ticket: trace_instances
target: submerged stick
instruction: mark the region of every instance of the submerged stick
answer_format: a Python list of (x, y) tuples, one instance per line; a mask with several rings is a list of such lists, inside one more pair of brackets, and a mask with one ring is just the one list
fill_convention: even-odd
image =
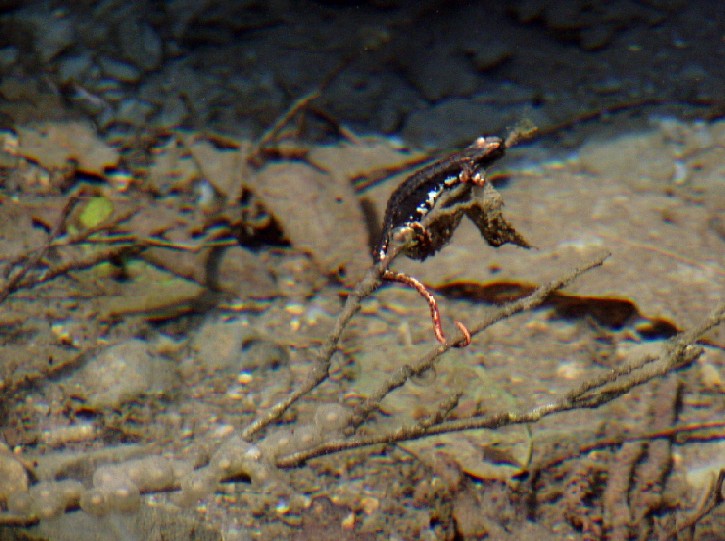
[[(694, 362), (702, 352), (702, 348), (692, 345), (707, 332), (725, 320), (725, 303), (690, 330), (682, 333), (663, 346), (661, 353), (654, 359), (640, 360), (614, 371), (612, 375), (596, 378), (565, 394), (558, 400), (520, 412), (506, 411), (463, 419), (444, 421), (432, 426), (423, 425), (403, 426), (390, 432), (327, 442), (308, 450), (292, 453), (277, 460), (277, 466), (283, 468), (296, 467), (310, 459), (328, 454), (376, 444), (388, 444), (419, 439), (424, 437), (485, 428), (494, 429), (512, 425), (533, 423), (552, 415), (576, 409), (594, 408), (610, 402), (634, 388)], [(550, 287), (553, 283), (536, 290), (542, 292)], [(426, 362), (424, 357), (416, 365), (421, 365)], [(440, 344), (436, 349), (445, 347)]]

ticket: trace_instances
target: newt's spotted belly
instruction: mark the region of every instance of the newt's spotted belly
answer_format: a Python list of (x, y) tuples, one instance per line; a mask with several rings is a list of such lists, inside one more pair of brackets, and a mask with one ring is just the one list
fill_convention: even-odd
[[(442, 195), (460, 184), (484, 185), (481, 169), (503, 156), (505, 149), (503, 141), (497, 137), (479, 137), (471, 147), (455, 153), (420, 170), (405, 180), (393, 193), (388, 201), (383, 228), (382, 238), (373, 255), (376, 262), (385, 258), (390, 244), (394, 242), (404, 246), (403, 253), (410, 258), (422, 260), (438, 251), (449, 241), (453, 232), (460, 222), (462, 215), (448, 216), (430, 224), (425, 229), (420, 222), (431, 212)], [(470, 196), (470, 190), (463, 190), (461, 195), (449, 201), (448, 205), (466, 201)]]

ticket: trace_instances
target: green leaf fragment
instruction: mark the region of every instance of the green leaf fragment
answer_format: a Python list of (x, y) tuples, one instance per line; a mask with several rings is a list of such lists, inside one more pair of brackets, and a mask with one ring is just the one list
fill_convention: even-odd
[(113, 212), (113, 203), (105, 197), (100, 196), (98, 197), (93, 197), (89, 199), (79, 215), (79, 221), (85, 228), (93, 228), (98, 226), (101, 224), (111, 216)]

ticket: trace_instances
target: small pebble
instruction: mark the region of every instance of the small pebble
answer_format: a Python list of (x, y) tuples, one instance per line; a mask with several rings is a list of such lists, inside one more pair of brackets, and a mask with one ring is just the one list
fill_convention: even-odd
[(93, 63), (90, 53), (85, 53), (78, 55), (65, 56), (58, 62), (58, 79), (63, 84), (67, 84), (74, 81), (79, 83), (90, 69)]
[(106, 57), (102, 57), (98, 59), (98, 63), (104, 75), (111, 78), (124, 83), (135, 83), (139, 81), (142, 74), (141, 70), (130, 64)]
[(341, 521), (341, 527), (345, 530), (353, 530), (355, 526), (356, 522), (356, 517), (355, 513), (351, 512)]
[(15, 493), (28, 491), (28, 477), (25, 469), (20, 462), (15, 459), (10, 452), (5, 450), (0, 447), (0, 502), (6, 502), (9, 496)]
[(31, 15), (28, 17), (33, 27), (35, 49), (41, 61), (47, 63), (54, 59), (59, 54), (73, 45), (76, 41), (75, 30), (72, 19), (66, 18), (60, 18), (49, 12), (41, 11)]
[(181, 125), (188, 115), (188, 111), (184, 101), (176, 97), (172, 97), (165, 100), (160, 112), (153, 120), (153, 125), (158, 129), (171, 129), (179, 127)]
[(11, 66), (16, 63), (19, 57), (19, 50), (14, 47), (6, 47), (1, 49), (0, 50), (0, 68), (6, 68)]
[(337, 404), (322, 404), (316, 409), (314, 416), (314, 424), (322, 433), (335, 432), (347, 426), (351, 414), (344, 406)]
[(141, 128), (146, 125), (148, 119), (154, 111), (154, 106), (147, 102), (141, 100), (131, 99), (126, 99), (121, 102), (119, 107), (114, 116), (114, 121), (119, 123)]
[(125, 57), (136, 66), (145, 71), (151, 71), (156, 69), (160, 66), (163, 59), (163, 44), (161, 39), (155, 30), (149, 24), (134, 20), (126, 20), (121, 26), (119, 30), (119, 39), (121, 50)]

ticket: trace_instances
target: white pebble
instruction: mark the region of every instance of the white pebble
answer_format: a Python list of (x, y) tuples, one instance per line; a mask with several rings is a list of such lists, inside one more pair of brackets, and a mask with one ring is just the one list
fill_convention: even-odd
[(226, 440), (212, 456), (209, 465), (214, 471), (218, 472), (221, 477), (228, 477), (243, 474), (249, 474), (249, 467), (261, 459), (261, 452), (258, 447), (247, 442), (238, 436), (234, 436)]
[(181, 480), (180, 485), (185, 498), (192, 500), (197, 500), (215, 491), (219, 480), (219, 474), (211, 468), (201, 468), (192, 472)]
[(341, 405), (337, 404), (323, 404), (318, 407), (314, 415), (314, 423), (323, 434), (328, 431), (339, 431), (348, 425), (351, 415), (348, 409)]
[(30, 488), (30, 493), (32, 500), (31, 514), (41, 518), (45, 519), (60, 515), (65, 511), (66, 503), (62, 493), (56, 489), (55, 483), (49, 482), (42, 482)]
[(300, 451), (312, 448), (313, 447), (322, 441), (322, 435), (319, 427), (312, 425), (300, 425), (294, 429), (293, 436), (293, 447), (296, 451)]
[(259, 441), (257, 445), (266, 459), (273, 462), (277, 457), (286, 455), (294, 452), (293, 433), (287, 429), (278, 429), (271, 432), (263, 439)]
[(81, 495), (79, 503), (82, 510), (94, 516), (102, 516), (107, 514), (113, 510), (108, 492), (102, 489), (98, 489), (94, 488), (86, 491)]
[(129, 479), (143, 492), (151, 492), (163, 490), (168, 488), (174, 483), (174, 470), (171, 461), (159, 456), (151, 456), (142, 459), (132, 460), (121, 465), (125, 471)]

